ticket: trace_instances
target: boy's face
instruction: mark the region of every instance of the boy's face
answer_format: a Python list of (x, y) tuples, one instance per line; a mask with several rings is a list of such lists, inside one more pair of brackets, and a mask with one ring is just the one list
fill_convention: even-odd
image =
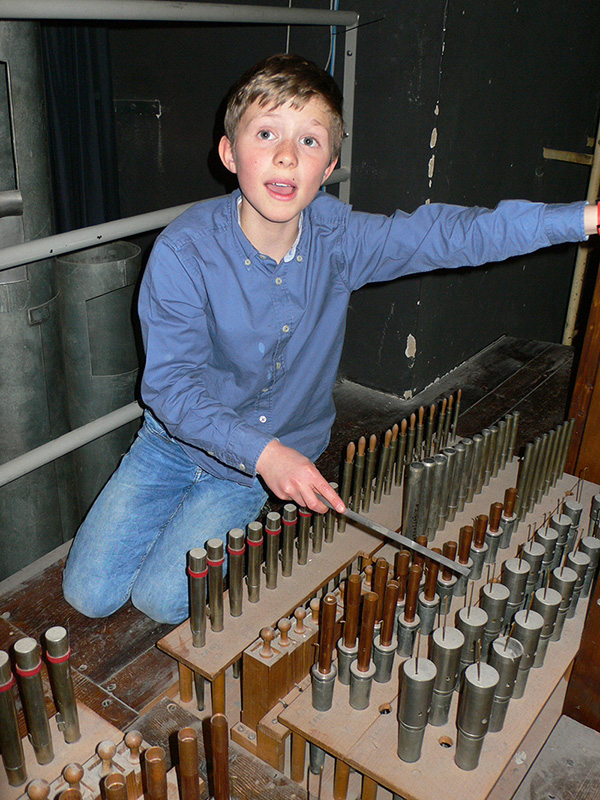
[(287, 103), (278, 107), (261, 106), (256, 102), (249, 106), (241, 117), (234, 147), (226, 137), (221, 138), (219, 153), (225, 166), (237, 175), (242, 197), (241, 217), (243, 231), (256, 246), (255, 233), (280, 233), (296, 231), (300, 213), (314, 198), (321, 185), (333, 171), (336, 161), (331, 162), (331, 117), (325, 103), (313, 97), (300, 110)]

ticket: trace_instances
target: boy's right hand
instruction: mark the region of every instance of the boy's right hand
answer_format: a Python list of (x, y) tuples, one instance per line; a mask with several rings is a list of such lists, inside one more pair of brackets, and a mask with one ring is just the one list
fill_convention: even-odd
[(343, 513), (345, 506), (342, 500), (309, 459), (297, 451), (282, 444), (274, 439), (264, 449), (257, 462), (257, 472), (273, 492), (282, 500), (289, 500), (318, 513), (325, 513), (328, 509), (317, 497), (317, 492), (330, 502), (338, 513)]

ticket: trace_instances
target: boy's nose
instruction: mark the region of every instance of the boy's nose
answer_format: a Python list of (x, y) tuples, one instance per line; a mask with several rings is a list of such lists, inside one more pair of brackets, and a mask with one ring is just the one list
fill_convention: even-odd
[(281, 141), (281, 144), (275, 154), (275, 162), (284, 166), (290, 166), (295, 164), (297, 160), (296, 150), (292, 141), (288, 140)]

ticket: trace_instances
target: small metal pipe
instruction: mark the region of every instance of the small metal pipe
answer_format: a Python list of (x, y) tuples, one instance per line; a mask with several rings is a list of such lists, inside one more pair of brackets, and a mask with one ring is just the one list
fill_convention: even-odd
[(509, 590), (510, 594), (506, 605), (505, 614), (507, 624), (511, 624), (514, 615), (523, 605), (525, 595), (525, 591), (530, 570), (529, 564), (524, 559), (516, 558), (512, 558), (506, 560), (503, 564), (501, 577), (501, 581)]
[[(337, 515), (331, 505), (325, 515), (325, 522), (324, 539), (325, 543), (332, 543), (334, 539)], [(337, 493), (339, 488), (337, 482), (330, 482), (331, 488)]]
[(312, 516), (312, 530), (311, 535), (312, 547), (312, 551), (314, 554), (318, 554), (322, 552), (322, 548), (324, 536), (325, 518), (326, 515), (314, 512)]
[(499, 679), (498, 673), (490, 664), (470, 664), (464, 672), (463, 688), (459, 704), (457, 723), (457, 736), (455, 756), (455, 763), (461, 770), (474, 770), (478, 765), (484, 738), (488, 731), (490, 715), (494, 696)]
[(395, 652), (397, 647), (397, 639), (394, 634), (395, 618), (399, 589), (397, 581), (391, 580), (387, 583), (385, 590), (383, 614), (380, 632), (374, 639), (373, 648), (373, 659), (376, 671), (373, 679), (380, 683), (388, 682), (391, 678)]
[(504, 419), (498, 421), (497, 425), (498, 429), (498, 433), (492, 467), (492, 477), (495, 478), (504, 466), (506, 455), (507, 444), (506, 440), (507, 426), (507, 421)]
[(406, 479), (404, 483), (404, 497), (402, 507), (402, 525), (401, 529), (404, 536), (414, 540), (416, 537), (416, 528), (421, 500), (422, 487), (425, 475), (425, 467), (422, 462), (413, 462), (408, 465)]
[(15, 682), (11, 669), (9, 655), (0, 649), (0, 750), (9, 785), (14, 786), (19, 786), (27, 780), (27, 773), (24, 753), (19, 728), (15, 700), (14, 686)]
[(460, 630), (456, 628), (443, 626), (436, 628), (432, 635), (432, 642), (431, 659), (436, 666), (437, 672), (433, 690), (429, 723), (434, 726), (444, 726), (447, 722), (453, 693), (458, 683), (460, 655), (464, 644), (464, 636)]
[(520, 411), (514, 411), (512, 414), (512, 424), (509, 441), (507, 453), (507, 461), (511, 461), (515, 452), (516, 442), (519, 427), (520, 415)]
[(515, 638), (503, 636), (495, 640), (492, 644), (488, 662), (498, 673), (499, 679), (495, 690), (488, 729), (489, 732), (497, 732), (503, 729), (509, 703), (513, 695), (520, 663), (524, 653), (522, 644)]
[[(347, 447), (346, 452), (346, 458), (343, 464), (343, 470), (342, 474), (340, 496), (344, 503), (344, 505), (348, 505), (352, 489), (352, 477), (354, 466), (354, 461), (356, 450), (356, 446), (354, 442), (350, 442)], [(345, 517), (340, 516), (338, 523), (338, 532), (344, 532), (346, 523)]]
[(585, 577), (580, 597), (585, 598), (589, 596), (592, 584), (598, 569), (598, 564), (600, 560), (600, 540), (593, 537), (586, 536), (581, 539), (579, 546), (580, 551), (587, 554), (590, 558), (590, 562)]
[[(360, 512), (361, 506), (363, 481), (364, 477), (365, 461), (366, 439), (362, 435), (359, 439), (354, 464), (352, 489), (350, 506), (353, 511)], [(398, 486), (398, 468), (397, 466), (396, 477), (396, 483)]]
[(390, 451), (392, 435), (391, 429), (388, 429), (385, 434), (383, 443), (380, 450), (375, 483), (373, 501), (376, 504), (380, 504), (384, 486), (385, 477), (390, 456)]
[(431, 706), (431, 701), (437, 669), (434, 663), (428, 659), (417, 657), (404, 661), (401, 667), (401, 685), (398, 712), (399, 731), (398, 736), (398, 755), (404, 762), (411, 763), (418, 761), (421, 755), (422, 744)]
[(329, 593), (323, 600), (321, 607), (321, 618), (319, 630), (319, 653), (317, 662), (311, 666), (312, 688), (312, 703), (314, 708), (319, 711), (327, 711), (332, 707), (333, 693), (337, 669), (332, 661), (337, 605), (337, 599)]
[(369, 447), (366, 453), (366, 457), (362, 498), (362, 510), (366, 513), (370, 510), (371, 498), (373, 490), (373, 482), (375, 474), (375, 469), (377, 453), (377, 438), (373, 433), (369, 438)]
[(350, 689), (349, 698), (350, 706), (356, 710), (362, 710), (368, 707), (372, 682), (375, 672), (375, 666), (371, 659), (371, 655), (374, 632), (375, 615), (377, 602), (377, 595), (373, 592), (368, 592), (364, 597), (361, 630), (359, 641), (358, 658), (350, 664)]
[(513, 637), (523, 644), (523, 652), (513, 693), (515, 699), (521, 698), (524, 693), (530, 669), (533, 665), (536, 652), (544, 622), (542, 616), (535, 611), (522, 609), (514, 615)]
[(472, 437), (473, 443), (473, 448), (472, 465), (466, 501), (468, 503), (472, 502), (474, 496), (477, 491), (478, 481), (483, 455), (483, 451), (484, 437), (479, 432)]
[[(466, 445), (460, 441), (453, 447), (444, 449), (443, 453), (448, 457), (448, 469), (450, 472), (450, 479), (448, 483), (447, 512), (444, 519), (451, 523), (455, 519), (458, 508), (460, 487), (463, 482), (464, 465), (466, 452)], [(451, 467), (451, 460), (453, 463)]]
[(16, 671), (19, 677), (20, 693), (30, 739), (38, 764), (43, 765), (52, 761), (54, 756), (51, 733), (47, 713), (41, 676), (42, 664), (37, 643), (33, 638), (27, 637), (17, 641), (14, 645)]
[(489, 522), (485, 539), (488, 549), (484, 559), (484, 563), (495, 563), (502, 534), (500, 527), (500, 521), (503, 509), (503, 505), (499, 501), (491, 504), (489, 516)]
[(243, 584), (245, 564), (245, 552), (246, 552), (244, 531), (238, 527), (228, 532), (227, 548), (228, 556), (228, 580), (229, 584), (228, 593), (230, 612), (231, 617), (237, 617), (242, 614), (243, 606)]
[(279, 549), (279, 545), (281, 534), (281, 515), (276, 512), (269, 512), (266, 516), (264, 531), (265, 540), (264, 545), (265, 559), (264, 570), (266, 577), (266, 589), (276, 589), (278, 580)]
[(500, 538), (499, 549), (509, 549), (512, 537), (518, 526), (518, 519), (514, 511), (517, 494), (517, 488), (509, 488), (505, 491), (503, 508), (499, 525), (502, 533)]
[(297, 545), (298, 559), (297, 561), (298, 565), (306, 565), (308, 561), (309, 539), (309, 535), (311, 519), (311, 511), (305, 507), (298, 507), (298, 523), (297, 528), (298, 532)]
[[(406, 419), (401, 421), (396, 458), (396, 466), (394, 482), (396, 486), (402, 485), (404, 477), (405, 458), (407, 442), (407, 429), (408, 427)], [(353, 510), (357, 511), (360, 509), (353, 506)]]
[(292, 576), (293, 564), (293, 556), (297, 522), (297, 507), (292, 503), (288, 503), (283, 506), (281, 544), (281, 554), (282, 576), (287, 577)]
[(481, 646), (481, 656), (482, 660), (487, 661), (490, 647), (493, 641), (499, 636), (505, 625), (505, 619), (506, 607), (510, 594), (508, 587), (500, 583), (488, 583), (481, 589), (480, 606), (487, 614), (487, 621), (482, 635)]
[(221, 632), (224, 628), (223, 583), (224, 547), (222, 539), (212, 538), (207, 541), (206, 545), (208, 573), (208, 592), (211, 628), (215, 632)]
[(569, 608), (567, 612), (567, 619), (574, 618), (587, 571), (590, 564), (590, 557), (582, 551), (568, 553), (566, 559), (566, 566), (572, 569), (577, 575), (577, 580), (574, 586)]
[(399, 425), (395, 423), (392, 427), (392, 438), (390, 446), (390, 453), (387, 467), (384, 479), (384, 495), (390, 495), (392, 490), (394, 471), (398, 446)]
[(474, 441), (470, 438), (465, 438), (459, 444), (464, 445), (465, 449), (464, 463), (459, 485), (457, 504), (457, 513), (462, 513), (467, 501), (471, 477), (473, 462)]
[(493, 475), (494, 463), (496, 456), (497, 447), (499, 430), (498, 426), (495, 424), (490, 427), (491, 435), (487, 460), (485, 468), (484, 481), (485, 486), (489, 485), (490, 480)]
[(543, 624), (538, 645), (532, 666), (532, 668), (540, 668), (543, 666), (547, 649), (553, 633), (559, 609), (562, 602), (562, 596), (557, 590), (546, 587), (535, 590), (532, 606), (532, 610), (540, 614), (543, 620)]
[(78, 712), (72, 676), (70, 666), (70, 657), (71, 653), (67, 631), (63, 626), (54, 626), (46, 631), (45, 635), (46, 651), (46, 657), (54, 701), (57, 709), (57, 720), (58, 728), (62, 731), (65, 742), (70, 744), (79, 740), (81, 735)]
[(428, 512), (426, 526), (424, 534), (430, 542), (433, 540), (438, 529), (440, 521), (440, 505), (442, 488), (445, 474), (447, 469), (448, 459), (444, 452), (434, 456), (434, 468), (433, 473), (430, 499), (428, 505)]
[(492, 430), (489, 428), (484, 428), (481, 432), (483, 439), (483, 448), (480, 469), (477, 479), (477, 484), (476, 493), (478, 494), (482, 492), (483, 487), (489, 483), (489, 478), (492, 470), (488, 471), (488, 465), (490, 457), (490, 452), (492, 436)]
[(254, 603), (259, 602), (260, 596), (260, 572), (262, 560), (263, 542), (263, 527), (260, 522), (255, 521), (248, 524), (247, 529), (248, 563), (247, 584), (249, 602)]
[(550, 587), (558, 591), (562, 597), (562, 601), (558, 611), (553, 633), (550, 640), (554, 642), (560, 640), (569, 607), (575, 584), (578, 578), (577, 574), (571, 569), (567, 567), (557, 567), (550, 572)]
[(457, 617), (457, 628), (464, 634), (465, 642), (461, 652), (460, 663), (461, 674), (471, 664), (478, 660), (479, 654), (479, 646), (488, 621), (486, 612), (481, 608), (469, 606), (459, 609)]
[(204, 647), (206, 639), (206, 621), (207, 613), (206, 600), (207, 556), (205, 548), (199, 547), (188, 551), (188, 569), (190, 604), (190, 624), (192, 635), (192, 643), (194, 647)]
[(430, 457), (425, 459), (421, 462), (425, 470), (421, 488), (415, 531), (415, 539), (421, 535), (427, 535), (427, 527), (429, 515), (429, 510), (431, 501), (434, 482), (434, 476), (437, 465), (434, 457)]

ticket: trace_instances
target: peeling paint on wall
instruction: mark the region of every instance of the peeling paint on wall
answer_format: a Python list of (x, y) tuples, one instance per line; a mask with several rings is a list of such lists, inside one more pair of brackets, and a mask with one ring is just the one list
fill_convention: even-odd
[(416, 339), (412, 333), (407, 336), (407, 343), (405, 351), (405, 354), (408, 360), (408, 365), (411, 369), (414, 365), (417, 350), (416, 343)]

